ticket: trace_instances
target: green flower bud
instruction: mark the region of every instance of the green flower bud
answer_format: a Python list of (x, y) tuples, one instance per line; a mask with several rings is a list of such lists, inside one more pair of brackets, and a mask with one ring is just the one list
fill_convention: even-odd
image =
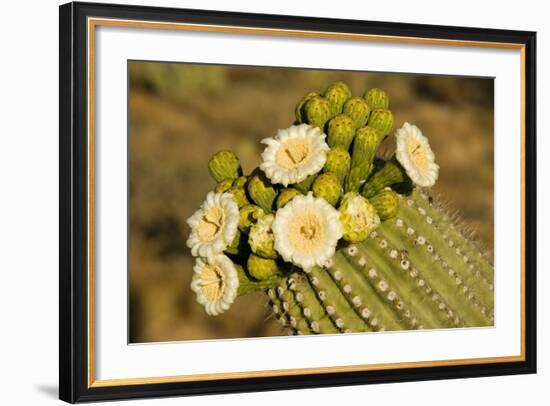
[(314, 92), (310, 92), (303, 97), (302, 98), (298, 103), (295, 108), (295, 112), (296, 122), (298, 124), (306, 123), (307, 122), (307, 118), (305, 114), (304, 104), (311, 98), (315, 96), (319, 96), (319, 94)]
[(273, 259), (277, 258), (277, 253), (274, 248), (274, 238), (272, 230), (272, 224), (275, 218), (273, 214), (267, 214), (259, 219), (256, 224), (252, 225), (249, 232), (248, 241), (250, 247), (255, 254), (264, 258), (269, 258)]
[(294, 188), (305, 194), (306, 193), (310, 190), (311, 186), (318, 175), (314, 174), (307, 177), (302, 181), (293, 185)]
[(392, 112), (388, 110), (377, 109), (372, 112), (370, 116), (368, 123), (369, 126), (377, 129), (380, 133), (384, 137), (388, 135), (391, 131), (393, 127), (394, 122), (394, 118)]
[(327, 154), (327, 159), (324, 168), (324, 172), (334, 173), (338, 179), (341, 185), (343, 185), (346, 177), (350, 169), (351, 163), (351, 158), (347, 150), (339, 146), (335, 146), (330, 149)]
[(291, 200), (298, 195), (301, 195), (301, 192), (294, 188), (286, 188), (282, 190), (278, 196), (276, 201), (276, 205), (277, 209), (282, 208), (287, 203)]
[(347, 178), (345, 188), (347, 192), (354, 191), (358, 191), (360, 187), (369, 176), (373, 166), (373, 162), (378, 148), (382, 139), (378, 130), (367, 126), (357, 130), (354, 140), (352, 154), (351, 165), (351, 169)]
[(331, 112), (331, 117), (341, 113), (343, 108), (344, 103), (352, 96), (351, 90), (349, 88), (345, 83), (341, 82), (336, 82), (328, 87), (323, 95), (329, 103)]
[(232, 194), (236, 201), (239, 208), (250, 203), (247, 196), (245, 189), (242, 187), (233, 186), (227, 191)]
[(357, 130), (354, 140), (352, 154), (352, 167), (355, 167), (363, 165), (367, 165), (372, 166), (372, 163), (376, 155), (376, 152), (383, 138), (380, 134), (379, 131), (371, 127), (367, 126)]
[(241, 207), (239, 211), (240, 218), (239, 225), (239, 230), (245, 233), (249, 232), (251, 226), (255, 224), (259, 219), (265, 215), (265, 212), (259, 207), (255, 205), (249, 204)]
[(243, 234), (238, 230), (231, 244), (226, 248), (225, 253), (235, 255), (242, 254), (246, 252), (247, 252), (247, 240), (245, 235)]
[(399, 210), (399, 200), (397, 194), (393, 191), (389, 190), (385, 190), (370, 198), (369, 200), (376, 210), (381, 220), (384, 220), (392, 218), (396, 216)]
[(356, 166), (352, 166), (346, 178), (345, 183), (345, 192), (355, 192), (359, 190), (361, 186), (367, 178), (367, 174), (371, 171), (371, 166), (367, 163), (362, 165)]
[(267, 212), (271, 212), (275, 200), (277, 195), (277, 191), (262, 171), (256, 170), (248, 181), (247, 189), (250, 196), (255, 203)]
[(223, 193), (229, 191), (233, 183), (233, 180), (231, 179), (225, 179), (217, 184), (214, 190), (218, 193)]
[(318, 176), (313, 183), (312, 190), (315, 197), (322, 198), (326, 200), (330, 205), (336, 206), (339, 200), (342, 193), (342, 186), (336, 175), (332, 173), (328, 172), (329, 173), (324, 173)]
[(313, 96), (306, 102), (303, 108), (305, 110), (305, 114), (308, 124), (319, 127), (322, 131), (326, 123), (330, 118), (331, 116), (330, 106), (327, 100), (320, 96)]
[(364, 98), (369, 106), (371, 110), (379, 109), (383, 109), (385, 110), (389, 108), (389, 99), (386, 93), (382, 90), (378, 88), (374, 88), (364, 93)]
[(368, 181), (363, 187), (361, 194), (366, 198), (370, 198), (375, 195), (386, 187), (409, 180), (409, 179), (401, 165), (394, 159), (387, 161), (381, 169), (374, 173)]
[(339, 146), (347, 150), (352, 143), (356, 128), (353, 120), (349, 116), (344, 114), (341, 114), (334, 117), (328, 122), (328, 126), (327, 133), (328, 135), (327, 140), (329, 147)]
[(260, 280), (264, 280), (275, 274), (279, 272), (279, 269), (275, 260), (271, 259), (263, 258), (252, 253), (248, 258), (247, 263), (247, 269), (249, 274), (254, 278)]
[(367, 239), (372, 231), (379, 225), (380, 219), (373, 205), (368, 200), (354, 192), (344, 194), (339, 210), (341, 213), (340, 220), (343, 231), (343, 238), (347, 241), (354, 243), (358, 243)]
[(344, 106), (343, 113), (351, 117), (354, 123), (356, 129), (365, 126), (369, 118), (370, 113), (370, 109), (366, 101), (362, 98), (352, 98), (347, 100)]
[(242, 171), (239, 160), (233, 152), (227, 151), (219, 151), (209, 160), (208, 167), (209, 171), (212, 177), (218, 182), (228, 179), (234, 180), (235, 179), (242, 175)]

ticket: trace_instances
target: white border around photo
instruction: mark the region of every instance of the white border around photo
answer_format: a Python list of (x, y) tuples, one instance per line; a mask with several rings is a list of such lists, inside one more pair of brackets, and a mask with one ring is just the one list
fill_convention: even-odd
[[(102, 380), (112, 379), (286, 369), (510, 356), (519, 355), (521, 350), (520, 320), (521, 220), (519, 214), (521, 210), (520, 136), (520, 51), (516, 50), (389, 43), (336, 39), (293, 38), (237, 34), (204, 33), (119, 27), (97, 27), (95, 33), (96, 126), (95, 131), (96, 208), (95, 219), (95, 346), (96, 378)], [(495, 197), (495, 327), (484, 328), (297, 337), (281, 337), (140, 344), (128, 345), (127, 202), (127, 60), (145, 60), (259, 66), (273, 66), (364, 71), (396, 72), (495, 77)]]

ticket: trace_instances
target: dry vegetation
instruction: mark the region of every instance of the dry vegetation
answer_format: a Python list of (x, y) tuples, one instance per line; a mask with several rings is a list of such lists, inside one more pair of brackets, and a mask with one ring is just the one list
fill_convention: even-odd
[(208, 175), (206, 164), (210, 156), (220, 149), (231, 149), (238, 154), (247, 173), (257, 165), (261, 150), (259, 140), (292, 123), (294, 103), (310, 90), (321, 91), (329, 84), (340, 79), (348, 83), (356, 95), (371, 87), (382, 87), (388, 94), (398, 127), (408, 120), (420, 127), (429, 138), (441, 168), (440, 178), (435, 188), (477, 233), (479, 239), (491, 251), (493, 243), (493, 81), (482, 79), (346, 72), (130, 62), (129, 146), (130, 150), (130, 334), (132, 342), (267, 336), (282, 334), (279, 324), (269, 318), (263, 295), (250, 295), (239, 299), (226, 314), (208, 318), (189, 287), (193, 262), (185, 243), (189, 232), (185, 220), (194, 212), (215, 182)]

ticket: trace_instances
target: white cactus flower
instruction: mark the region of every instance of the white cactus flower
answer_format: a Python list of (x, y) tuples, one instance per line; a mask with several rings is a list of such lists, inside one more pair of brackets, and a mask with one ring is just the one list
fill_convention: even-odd
[(416, 185), (423, 187), (430, 187), (434, 185), (438, 177), (439, 167), (435, 162), (435, 156), (429, 145), (428, 139), (424, 136), (419, 128), (406, 122), (401, 129), (396, 130), (396, 141), (397, 145), (396, 154), (396, 158), (403, 167), (410, 178)]
[(260, 167), (273, 184), (282, 184), (287, 187), (290, 184), (298, 183), (305, 179), (309, 176), (319, 172), (323, 167), (326, 161), (326, 157), (329, 147), (325, 140), (326, 136), (319, 128), (305, 124), (294, 126), (285, 129), (280, 129), (275, 137), (263, 139), (261, 142), (267, 146), (262, 154), (262, 162)]
[(323, 199), (313, 197), (311, 192), (306, 196), (297, 196), (276, 212), (275, 219), (272, 226), (275, 242), (275, 249), (285, 261), (290, 262), (307, 271), (314, 266), (323, 266), (334, 255), (337, 243), (342, 236), (342, 230), (339, 218), (341, 213)]
[(191, 283), (191, 288), (196, 294), (197, 302), (205, 308), (207, 314), (215, 316), (227, 311), (237, 296), (239, 284), (238, 274), (235, 266), (229, 258), (222, 254), (203, 258), (197, 258)]
[(193, 256), (207, 257), (221, 253), (230, 245), (236, 235), (240, 218), (238, 206), (232, 194), (228, 193), (221, 193), (209, 192), (201, 207), (186, 221), (192, 230), (186, 244), (191, 250)]

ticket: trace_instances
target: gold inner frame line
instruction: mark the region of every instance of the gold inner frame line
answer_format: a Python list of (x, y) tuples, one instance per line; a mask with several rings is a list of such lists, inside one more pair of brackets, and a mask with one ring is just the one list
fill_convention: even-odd
[[(88, 293), (88, 388), (146, 384), (151, 384), (263, 377), (269, 377), (383, 370), (402, 368), (412, 368), (517, 362), (526, 361), (525, 333), (525, 135), (526, 128), (525, 117), (525, 45), (516, 43), (474, 41), (381, 35), (347, 33), (217, 25), (176, 23), (100, 18), (89, 18), (87, 23), (88, 113), (88, 267), (87, 273)], [(520, 104), (521, 126), (520, 132), (521, 142), (521, 228), (520, 323), (521, 348), (519, 355), (511, 356), (390, 363), (323, 367), (216, 373), (153, 377), (95, 380), (95, 319), (94, 315), (95, 299), (94, 257), (95, 221), (94, 213), (95, 193), (95, 32), (96, 26), (122, 27), (203, 32), (232, 33), (236, 34), (348, 40), (410, 44), (508, 49), (520, 50), (521, 78), (521, 100)]]

